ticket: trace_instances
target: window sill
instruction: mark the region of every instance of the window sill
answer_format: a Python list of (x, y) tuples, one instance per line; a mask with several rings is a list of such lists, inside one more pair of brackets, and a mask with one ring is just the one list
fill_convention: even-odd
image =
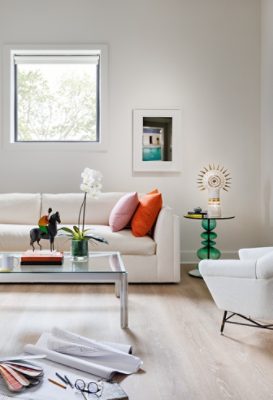
[(48, 151), (50, 152), (55, 151), (59, 152), (62, 151), (73, 152), (77, 151), (84, 152), (107, 152), (107, 146), (106, 142), (16, 142), (12, 143), (7, 141), (4, 145), (4, 149), (8, 151), (38, 151), (36, 152)]

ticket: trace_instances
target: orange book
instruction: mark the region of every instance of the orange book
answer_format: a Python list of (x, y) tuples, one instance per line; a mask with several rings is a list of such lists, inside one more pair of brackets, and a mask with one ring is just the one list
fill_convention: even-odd
[(55, 251), (52, 252), (48, 251), (33, 251), (29, 250), (24, 253), (21, 256), (20, 264), (23, 265), (62, 265), (63, 261), (63, 253)]

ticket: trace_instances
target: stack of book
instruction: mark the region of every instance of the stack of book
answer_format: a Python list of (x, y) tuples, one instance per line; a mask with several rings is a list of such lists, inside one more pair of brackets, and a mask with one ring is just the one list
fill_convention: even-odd
[(20, 264), (23, 266), (24, 265), (62, 265), (63, 261), (63, 253), (55, 251), (35, 251), (29, 250), (24, 253), (21, 256)]
[(208, 217), (207, 216), (207, 212), (205, 211), (195, 212), (197, 211), (188, 211), (187, 215), (185, 216), (192, 218), (200, 219)]

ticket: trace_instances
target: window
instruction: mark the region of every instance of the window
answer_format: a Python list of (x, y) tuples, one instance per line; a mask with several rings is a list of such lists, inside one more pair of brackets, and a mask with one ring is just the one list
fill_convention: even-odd
[(20, 56), (14, 55), (15, 67), (15, 122), (15, 141), (99, 141), (99, 123), (97, 123), (97, 115), (99, 115), (99, 56), (80, 56), (76, 57), (66, 56)]
[(73, 146), (80, 144), (95, 146), (100, 150), (105, 146), (106, 93), (107, 81), (107, 68), (105, 46), (93, 46), (88, 48), (70, 49), (56, 48), (52, 49), (46, 48), (31, 48), (24, 49), (19, 47), (15, 49), (8, 48), (9, 71), (9, 108), (9, 143), (23, 147), (29, 144), (43, 146), (53, 144), (59, 146), (63, 144)]

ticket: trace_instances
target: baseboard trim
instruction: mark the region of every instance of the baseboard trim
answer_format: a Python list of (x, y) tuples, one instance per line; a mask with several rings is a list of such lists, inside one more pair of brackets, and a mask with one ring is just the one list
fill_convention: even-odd
[[(195, 264), (195, 265), (200, 261), (197, 256), (196, 253), (196, 251), (181, 251), (180, 254), (180, 263), (183, 264)], [(221, 259), (238, 259), (238, 250), (234, 251), (222, 251)]]

